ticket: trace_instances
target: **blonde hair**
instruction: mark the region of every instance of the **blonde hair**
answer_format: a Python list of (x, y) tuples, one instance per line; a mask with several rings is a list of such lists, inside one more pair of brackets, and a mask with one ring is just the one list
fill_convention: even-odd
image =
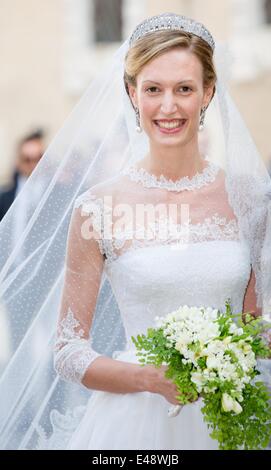
[(203, 67), (203, 86), (206, 88), (212, 85), (214, 86), (213, 97), (215, 92), (215, 84), (217, 79), (213, 59), (213, 50), (206, 41), (195, 35), (181, 31), (166, 31), (151, 32), (136, 41), (130, 48), (127, 53), (125, 59), (125, 64), (124, 81), (126, 90), (129, 96), (128, 84), (136, 87), (136, 78), (144, 66), (150, 61), (155, 58), (172, 49), (180, 47), (187, 49), (197, 56)]

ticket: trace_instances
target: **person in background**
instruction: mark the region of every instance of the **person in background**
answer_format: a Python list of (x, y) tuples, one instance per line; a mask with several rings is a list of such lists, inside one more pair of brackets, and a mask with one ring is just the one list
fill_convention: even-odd
[(36, 167), (40, 160), (45, 150), (44, 141), (44, 132), (41, 130), (37, 130), (27, 135), (20, 140), (17, 149), (18, 149), (15, 169), (11, 186), (3, 190), (0, 194), (0, 221), (1, 221), (12, 204), (18, 194), (23, 187), (28, 178)]

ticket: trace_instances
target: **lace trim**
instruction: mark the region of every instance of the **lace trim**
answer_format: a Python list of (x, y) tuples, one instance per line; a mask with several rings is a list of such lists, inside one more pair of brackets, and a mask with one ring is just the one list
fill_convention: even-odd
[[(118, 258), (122, 253), (116, 252), (122, 249), (127, 241), (131, 241), (128, 248), (124, 252), (131, 251), (135, 249), (151, 246), (179, 244), (183, 245), (186, 244), (199, 243), (207, 241), (235, 241), (239, 240), (239, 227), (236, 219), (229, 220), (216, 214), (211, 217), (205, 219), (203, 223), (182, 225), (170, 223), (170, 221), (164, 222), (164, 227), (160, 221), (155, 221), (154, 226), (149, 226), (147, 234), (144, 229), (132, 232), (127, 231), (117, 238), (110, 240), (103, 240), (103, 249), (106, 254), (106, 264), (110, 263)], [(153, 236), (150, 237), (152, 231)]]
[(105, 220), (104, 215), (107, 209), (102, 199), (89, 194), (84, 194), (77, 202), (77, 207), (82, 206), (82, 210), (92, 217), (92, 223), (95, 230), (99, 233), (100, 239), (97, 239), (100, 251), (106, 258), (107, 264), (118, 258), (122, 254), (118, 251), (124, 248), (126, 241), (131, 242), (125, 251), (147, 246), (179, 243), (177, 244), (197, 243), (207, 241), (221, 240), (228, 241), (239, 240), (239, 227), (236, 219), (229, 220), (216, 214), (206, 219), (201, 223), (192, 224), (190, 220), (188, 224), (179, 224), (173, 223), (171, 219), (166, 217), (156, 220), (152, 223), (149, 223), (147, 227), (138, 227), (134, 230), (124, 230), (114, 233), (113, 239), (105, 238), (103, 225)]
[(157, 188), (166, 189), (169, 191), (174, 191), (178, 192), (186, 190), (190, 191), (198, 189), (211, 183), (214, 181), (219, 170), (219, 167), (209, 161), (208, 164), (201, 173), (196, 173), (191, 179), (187, 176), (183, 177), (176, 181), (172, 181), (171, 179), (167, 179), (163, 174), (159, 178), (154, 175), (149, 173), (143, 168), (136, 168), (135, 166), (131, 166), (123, 170), (122, 174), (129, 176), (131, 180), (135, 182), (140, 183), (147, 188)]
[(60, 322), (58, 337), (55, 346), (54, 366), (56, 371), (64, 380), (79, 383), (81, 382), (86, 371), (89, 366), (100, 354), (92, 349), (88, 340), (83, 338), (84, 332), (83, 328), (76, 331), (76, 329), (81, 326), (79, 322), (75, 317), (71, 309), (69, 309), (67, 314), (64, 319)]
[[(100, 238), (95, 238), (99, 246), (99, 249), (102, 255), (106, 255), (106, 250), (104, 247), (103, 239), (104, 227), (104, 219), (103, 215), (104, 215), (107, 209), (103, 199), (99, 198), (92, 194), (87, 191), (80, 196), (75, 200), (74, 207), (77, 208), (81, 208), (83, 213), (90, 215), (94, 231), (96, 231)], [(109, 206), (108, 208), (110, 211), (111, 209)]]
[(61, 414), (57, 409), (53, 409), (50, 414), (50, 420), (52, 427), (52, 432), (50, 437), (40, 424), (36, 429), (37, 435), (38, 437), (36, 446), (36, 450), (65, 450), (73, 434), (79, 425), (84, 415), (86, 410), (86, 406), (78, 406), (72, 410), (68, 409), (65, 414)]
[(82, 338), (84, 334), (84, 330), (80, 329), (76, 333), (76, 327), (77, 329), (80, 325), (79, 321), (76, 319), (71, 309), (69, 308), (68, 312), (64, 319), (60, 322), (59, 329), (60, 333), (56, 342), (55, 349), (56, 350), (58, 350), (62, 348), (64, 344), (70, 341), (80, 339)]

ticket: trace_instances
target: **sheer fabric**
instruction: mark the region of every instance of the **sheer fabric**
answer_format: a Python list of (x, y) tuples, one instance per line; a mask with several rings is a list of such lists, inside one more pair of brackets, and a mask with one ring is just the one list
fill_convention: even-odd
[[(182, 304), (210, 306), (224, 310), (226, 300), (230, 300), (235, 311), (242, 311), (244, 298), (251, 274), (251, 264), (248, 245), (242, 239), (236, 218), (228, 201), (224, 171), (205, 160), (205, 170), (191, 179), (185, 178), (179, 180), (180, 189), (176, 191), (176, 184), (163, 178), (158, 179), (135, 166), (128, 167), (122, 175), (86, 192), (76, 201), (70, 235), (67, 262), (67, 279), (65, 283), (62, 306), (66, 323), (76, 327), (77, 340), (67, 328), (66, 341), (60, 334), (64, 361), (57, 370), (63, 377), (74, 381), (74, 361), (87, 369), (97, 357), (95, 350), (89, 346), (86, 352), (84, 346), (93, 307), (86, 298), (83, 308), (84, 292), (91, 290), (94, 298), (102, 268), (110, 282), (121, 312), (127, 342), (125, 351), (113, 353), (114, 359), (137, 363), (138, 361), (131, 338), (153, 326), (155, 317), (170, 312)], [(121, 395), (98, 391), (94, 392), (86, 408), (81, 422), (66, 444), (69, 449), (216, 449), (216, 444), (209, 436), (200, 412), (201, 402), (185, 407), (177, 418), (167, 418), (168, 404), (164, 398), (147, 392)], [(114, 433), (115, 422), (121, 422), (120, 430)], [(91, 238), (87, 241), (79, 241), (91, 232)], [(71, 342), (77, 350), (71, 354)], [(71, 271), (73, 281), (70, 289)], [(59, 351), (55, 357), (57, 365)], [(81, 378), (84, 372), (80, 368)], [(87, 273), (84, 268), (86, 260)]]
[[(102, 276), (103, 269), (110, 281), (122, 314), (128, 343), (134, 331), (127, 327), (126, 322), (131, 323), (133, 319), (125, 317), (127, 313), (124, 307), (129, 299), (128, 280), (139, 289), (143, 277), (138, 278), (136, 272), (125, 273), (125, 255), (138, 249), (140, 258), (142, 250), (148, 256), (146, 249), (165, 246), (173, 250), (189, 250), (191, 243), (196, 245), (212, 242), (213, 246), (219, 242), (231, 242), (230, 246), (241, 243), (237, 220), (229, 203), (225, 183), (225, 174), (221, 168), (205, 160), (203, 172), (191, 178), (182, 178), (178, 183), (180, 188), (176, 190), (176, 182), (167, 181), (164, 177), (159, 180), (136, 166), (131, 166), (124, 170), (120, 176), (86, 192), (76, 201), (70, 228), (66, 262), (66, 269), (55, 359), (56, 368), (61, 377), (75, 381), (81, 381), (87, 368), (99, 355), (88, 345), (89, 333)], [(235, 308), (242, 312), (242, 298), (237, 299), (240, 294), (238, 279), (233, 276), (228, 290), (222, 285), (223, 297), (218, 308), (224, 309), (226, 299), (234, 300)], [(119, 272), (120, 277), (116, 285), (115, 272), (115, 262), (123, 267), (123, 272)], [(147, 325), (146, 321), (136, 317), (137, 332)], [(170, 272), (165, 272), (166, 285), (171, 284)], [(156, 303), (150, 291), (148, 304), (151, 309), (151, 302)], [(209, 294), (205, 281), (206, 301)], [(155, 281), (151, 277), (145, 284)], [(178, 302), (183, 303), (181, 294)], [(154, 275), (150, 265), (150, 274)], [(236, 288), (236, 294), (230, 290)], [(227, 245), (222, 244), (225, 251)]]
[[(117, 52), (110, 63), (92, 83), (47, 150), (42, 160), (20, 193), (31, 191), (31, 185), (42, 183), (45, 189), (39, 201), (35, 201), (31, 218), (16, 244), (10, 236), (16, 221), (20, 204), (18, 198), (0, 226), (0, 300), (9, 318), (12, 354), (0, 379), (0, 449), (62, 448), (94, 448), (100, 445), (125, 446), (153, 445), (158, 449), (182, 446), (212, 446), (196, 405), (190, 415), (190, 407), (174, 421), (167, 418), (168, 403), (161, 397), (145, 394), (114, 395), (88, 390), (81, 385), (85, 372), (101, 354), (121, 360), (137, 361), (129, 337), (142, 331), (152, 324), (154, 316), (167, 312), (180, 303), (223, 306), (226, 298), (231, 298), (234, 309), (241, 310), (245, 294), (250, 293), (249, 308), (262, 310), (267, 314), (271, 311), (271, 257), (270, 178), (244, 124), (223, 83), (225, 51), (217, 47), (215, 60), (218, 74), (217, 93), (208, 109), (206, 123), (209, 141), (208, 159), (219, 169), (209, 168), (190, 182), (186, 179), (173, 184), (144, 173), (140, 168), (140, 162), (148, 148), (147, 136), (135, 132), (135, 115), (123, 86), (124, 58), (128, 48), (127, 40)], [(135, 208), (141, 205), (161, 205), (155, 214), (142, 215), (141, 208), (137, 218)], [(141, 424), (141, 432), (134, 438), (132, 422)], [(110, 236), (111, 211), (116, 233)], [(192, 440), (196, 427), (202, 440)], [(53, 365), (53, 350), (55, 355), (56, 374)], [(118, 432), (120, 421), (123, 427), (123, 433)], [(93, 230), (95, 237), (87, 237)]]

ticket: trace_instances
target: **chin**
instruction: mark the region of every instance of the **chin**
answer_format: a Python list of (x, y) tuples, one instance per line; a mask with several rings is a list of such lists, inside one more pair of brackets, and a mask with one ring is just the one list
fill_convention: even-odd
[(185, 145), (186, 143), (186, 141), (181, 140), (177, 140), (176, 138), (175, 142), (173, 139), (163, 139), (165, 140), (156, 141), (158, 146), (164, 146), (168, 148), (175, 147), (181, 147)]
[(189, 140), (188, 136), (184, 135), (180, 136), (167, 136), (167, 135), (159, 137), (156, 135), (149, 135), (150, 140), (155, 144), (160, 146), (173, 147), (183, 146), (186, 145)]

